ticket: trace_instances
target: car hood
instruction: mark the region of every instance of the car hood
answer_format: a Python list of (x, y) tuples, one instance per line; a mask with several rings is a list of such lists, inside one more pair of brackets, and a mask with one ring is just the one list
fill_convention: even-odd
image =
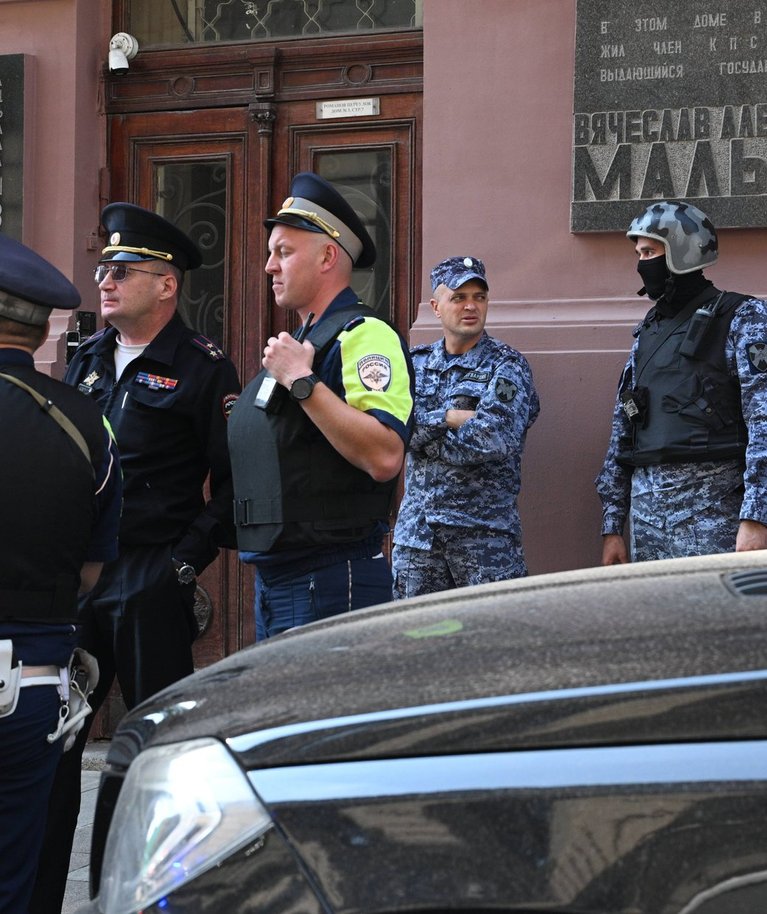
[(122, 768), (145, 746), (211, 736), (225, 740), (246, 768), (391, 756), (494, 751), (522, 748), (714, 739), (767, 737), (763, 708), (767, 690), (767, 653), (764, 622), (767, 611), (767, 556), (766, 552), (668, 561), (568, 572), (451, 591), (380, 606), (298, 629), (239, 652), (167, 688), (133, 711), (123, 722), (111, 746), (107, 762)]

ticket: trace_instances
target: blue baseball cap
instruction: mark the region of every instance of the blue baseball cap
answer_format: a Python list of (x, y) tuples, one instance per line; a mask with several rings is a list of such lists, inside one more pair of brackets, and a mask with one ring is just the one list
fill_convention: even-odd
[(79, 307), (81, 300), (78, 290), (59, 270), (31, 249), (7, 236), (0, 234), (0, 316), (28, 325), (44, 326), (54, 308), (72, 310)]
[(486, 289), (488, 288), (484, 263), (477, 258), (467, 257), (453, 257), (445, 259), (434, 267), (431, 272), (431, 283), (432, 291), (435, 291), (440, 284), (444, 284), (449, 289), (454, 290), (471, 280), (477, 280), (483, 283)]
[(319, 175), (309, 172), (297, 173), (291, 182), (290, 195), (283, 203), (276, 216), (266, 219), (263, 224), (270, 229), (276, 224), (283, 224), (308, 231), (327, 234), (350, 256), (354, 266), (364, 268), (372, 266), (376, 258), (376, 251), (374, 243), (364, 226), (358, 214), (335, 187)]
[(106, 206), (101, 213), (101, 221), (105, 228), (109, 243), (102, 251), (100, 262), (122, 261), (127, 262), (158, 260), (172, 264), (183, 272), (199, 267), (202, 262), (202, 255), (195, 243), (175, 225), (154, 212), (128, 202), (116, 202)]

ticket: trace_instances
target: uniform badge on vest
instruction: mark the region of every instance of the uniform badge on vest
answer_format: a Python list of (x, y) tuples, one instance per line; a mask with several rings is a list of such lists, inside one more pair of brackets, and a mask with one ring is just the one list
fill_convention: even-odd
[(504, 403), (508, 403), (512, 401), (516, 395), (518, 389), (516, 384), (505, 378), (499, 377), (496, 382), (495, 392), (498, 400)]
[(760, 373), (767, 372), (767, 341), (761, 341), (752, 343), (747, 346), (747, 353), (750, 364), (755, 371)]
[(93, 371), (83, 380), (82, 384), (89, 388), (99, 379), (100, 375), (95, 371)]
[(372, 391), (386, 391), (391, 383), (392, 368), (389, 358), (378, 354), (364, 356), (357, 363), (357, 370), (360, 379), (366, 389)]

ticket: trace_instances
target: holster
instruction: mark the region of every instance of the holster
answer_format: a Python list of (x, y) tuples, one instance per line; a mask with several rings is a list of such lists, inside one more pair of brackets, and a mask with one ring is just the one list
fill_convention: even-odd
[(99, 670), (96, 658), (81, 648), (76, 648), (70, 659), (69, 665), (61, 670), (61, 680), (59, 690), (61, 704), (57, 728), (46, 738), (50, 744), (60, 738), (64, 738), (64, 753), (72, 747), (78, 734), (84, 725), (85, 718), (93, 711), (88, 700), (99, 681)]
[(13, 642), (9, 639), (0, 640), (0, 719), (13, 713), (17, 705), (21, 683), (21, 666), (13, 663)]

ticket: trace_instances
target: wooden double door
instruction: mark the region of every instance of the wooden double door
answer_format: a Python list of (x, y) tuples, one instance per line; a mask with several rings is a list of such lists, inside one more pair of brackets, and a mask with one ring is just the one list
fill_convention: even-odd
[[(421, 94), (411, 46), (399, 80), (385, 81), (374, 64), (368, 64), (363, 86), (350, 84), (348, 75), (361, 65), (341, 41), (319, 87), (310, 54), (282, 69), (277, 55), (247, 60), (255, 85), (267, 91), (245, 94), (221, 48), (211, 57), (147, 54), (123, 81), (105, 78), (109, 132), (109, 182), (104, 186), (102, 203), (125, 199), (161, 213), (193, 237), (203, 252), (204, 266), (186, 277), (181, 309), (186, 321), (221, 345), (237, 365), (244, 385), (260, 368), (260, 356), (268, 336), (293, 326), (294, 317), (275, 308), (266, 274), (267, 233), (262, 220), (275, 212), (287, 194), (292, 175), (303, 170), (317, 171), (338, 186), (363, 217), (378, 249), (374, 268), (355, 272), (353, 283), (359, 295), (408, 334), (420, 290), (420, 160)], [(253, 641), (252, 572), (231, 553), (223, 555), (202, 577), (199, 610), (209, 627), (196, 646), (197, 665), (205, 665)], [(198, 72), (216, 71), (223, 88), (215, 93), (206, 92)], [(287, 72), (307, 74), (299, 89), (286, 90)], [(380, 40), (370, 50), (377, 60), (387, 59)], [(327, 57), (328, 47), (316, 42), (320, 60)]]

